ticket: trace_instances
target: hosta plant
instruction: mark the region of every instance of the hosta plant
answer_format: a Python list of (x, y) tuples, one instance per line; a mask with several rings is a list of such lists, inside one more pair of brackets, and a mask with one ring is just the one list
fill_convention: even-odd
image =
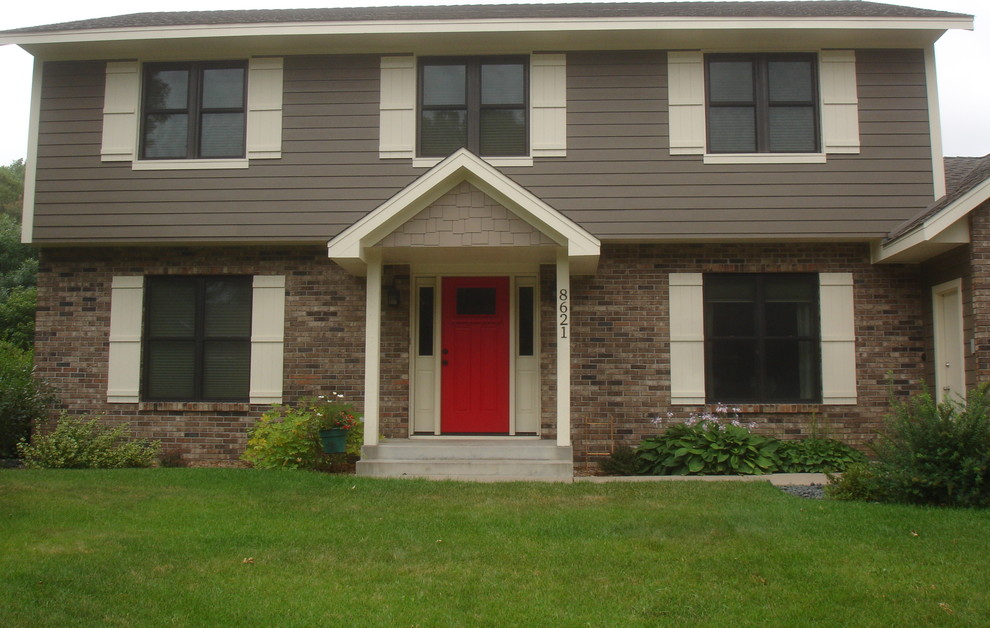
[(842, 472), (850, 465), (858, 463), (864, 463), (868, 460), (863, 453), (842, 442), (833, 439), (821, 438), (809, 438), (800, 440), (783, 441), (776, 452), (780, 462), (779, 471), (787, 473), (821, 473)]
[(754, 424), (743, 424), (733, 415), (729, 415), (729, 408), (720, 404), (714, 411), (693, 415), (682, 423), (670, 425), (663, 434), (643, 440), (636, 451), (644, 474), (659, 475), (723, 475), (742, 474), (749, 475), (771, 473), (777, 469), (776, 450), (781, 443), (775, 439), (754, 434), (751, 430)]

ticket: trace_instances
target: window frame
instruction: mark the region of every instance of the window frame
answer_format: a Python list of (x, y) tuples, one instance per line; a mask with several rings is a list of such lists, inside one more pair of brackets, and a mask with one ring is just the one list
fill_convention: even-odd
[[(719, 155), (745, 154), (768, 155), (792, 155), (817, 154), (823, 152), (821, 87), (818, 55), (814, 53), (714, 53), (704, 55), (705, 127), (706, 154)], [(800, 107), (809, 107), (812, 112), (812, 137), (814, 144), (812, 150), (770, 151), (770, 109), (777, 107)], [(713, 150), (712, 142), (712, 120), (711, 109), (751, 106), (754, 110), (754, 151)], [(745, 61), (753, 64), (753, 98), (749, 101), (733, 101), (713, 103), (711, 95), (711, 63), (727, 61)], [(808, 101), (780, 101), (770, 103), (768, 63), (776, 61), (801, 61), (809, 63), (811, 95)]]
[[(441, 56), (419, 57), (417, 64), (416, 89), (416, 157), (427, 159), (443, 159), (450, 154), (427, 155), (423, 149), (423, 111), (454, 110), (466, 109), (466, 148), (478, 156), (488, 158), (505, 158), (528, 157), (531, 153), (530, 123), (531, 125), (530, 58), (526, 55), (482, 55), (480, 56)], [(524, 145), (522, 152), (515, 154), (483, 154), (480, 149), (482, 111), (486, 109), (516, 109), (522, 111), (524, 124), (522, 130)], [(483, 65), (519, 64), (523, 71), (523, 98), (520, 104), (508, 104), (486, 105), (481, 103), (481, 69)], [(424, 105), (425, 85), (425, 66), (463, 65), (465, 69), (465, 105)]]
[[(250, 402), (251, 382), (252, 331), (254, 315), (254, 278), (250, 275), (157, 275), (145, 277), (142, 316), (140, 398), (141, 402), (232, 402), (239, 403)], [(196, 288), (192, 340), (194, 344), (193, 371), (193, 395), (189, 397), (154, 397), (150, 395), (151, 371), (149, 362), (151, 354), (150, 347), (154, 344), (164, 344), (170, 341), (188, 343), (191, 339), (170, 337), (159, 337), (151, 334), (151, 303), (156, 283), (194, 283)], [(244, 397), (206, 397), (203, 392), (205, 372), (204, 347), (209, 342), (242, 342), (246, 344), (248, 359)], [(221, 280), (244, 284), (250, 297), (247, 315), (246, 335), (205, 337), (205, 291), (207, 282)]]
[[(141, 76), (139, 149), (139, 159), (143, 161), (220, 160), (241, 159), (245, 158), (248, 150), (247, 141), (248, 108), (247, 104), (249, 73), (249, 64), (242, 60), (220, 61), (153, 62), (143, 64)], [(210, 113), (238, 113), (242, 114), (241, 137), (241, 151), (237, 154), (205, 157), (201, 156), (202, 142), (202, 116)], [(185, 156), (177, 157), (148, 157), (147, 152), (147, 122), (150, 115), (173, 115), (186, 114), (188, 119)], [(157, 109), (148, 107), (148, 82), (152, 73), (164, 70), (183, 70), (188, 72), (187, 97), (186, 107), (171, 109), (165, 108)], [(240, 69), (243, 74), (241, 98), (239, 107), (204, 107), (202, 101), (204, 75), (206, 71), (216, 69)]]
[[(705, 377), (705, 393), (706, 403), (773, 404), (819, 404), (823, 402), (822, 328), (821, 317), (821, 289), (818, 275), (814, 273), (704, 273), (702, 281), (702, 301)], [(765, 308), (766, 304), (766, 279), (783, 277), (801, 278), (813, 289), (814, 300), (809, 306), (812, 313), (813, 328), (809, 334), (775, 335), (768, 333)], [(812, 388), (815, 394), (806, 398), (772, 398), (767, 395), (769, 372), (767, 368), (767, 342), (783, 340), (796, 343), (807, 342), (812, 348), (813, 354), (810, 362), (814, 370)], [(732, 277), (741, 280), (752, 280), (756, 289), (753, 303), (755, 331), (752, 335), (734, 335), (716, 336), (711, 332), (712, 318), (710, 314), (711, 277)], [(726, 398), (715, 393), (714, 371), (715, 367), (714, 353), (716, 343), (724, 340), (747, 340), (756, 342), (756, 389), (754, 395), (735, 398)]]

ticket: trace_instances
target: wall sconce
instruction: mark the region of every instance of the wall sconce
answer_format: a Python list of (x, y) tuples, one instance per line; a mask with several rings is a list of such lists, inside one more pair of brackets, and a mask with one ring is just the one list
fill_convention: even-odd
[(400, 305), (400, 294), (399, 290), (395, 284), (394, 278), (391, 285), (386, 288), (386, 305), (390, 308), (398, 308)]

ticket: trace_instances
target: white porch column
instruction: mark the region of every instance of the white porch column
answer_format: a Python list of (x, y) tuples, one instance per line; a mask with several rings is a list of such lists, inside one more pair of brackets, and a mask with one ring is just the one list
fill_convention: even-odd
[(364, 412), (364, 445), (373, 446), (378, 445), (379, 425), (380, 376), (381, 298), (382, 286), (382, 263), (380, 251), (369, 247), (366, 251), (367, 270), (366, 287), (366, 336), (365, 359)]
[(557, 387), (557, 446), (566, 447), (571, 445), (570, 422), (571, 396), (570, 353), (571, 323), (570, 276), (568, 250), (565, 246), (557, 251), (556, 272), (556, 313)]

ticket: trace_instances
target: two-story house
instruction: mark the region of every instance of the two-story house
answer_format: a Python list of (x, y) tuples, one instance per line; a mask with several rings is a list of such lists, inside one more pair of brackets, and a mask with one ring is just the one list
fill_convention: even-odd
[(821, 433), (860, 445), (873, 437), (887, 408), (888, 390), (917, 391), (926, 379), (940, 395), (958, 393), (990, 373), (990, 276), (986, 212), (988, 160), (954, 160), (947, 178), (941, 149), (933, 44), (947, 28), (972, 28), (972, 16), (858, 1), (526, 5), (144, 13), (2, 32), (0, 43), (18, 44), (36, 57), (23, 237), (40, 248), (37, 371), (57, 387), (69, 412), (96, 412), (201, 464), (237, 460), (250, 427), (271, 404), (337, 391), (358, 404), (364, 414), (366, 449), (358, 473), (572, 477), (612, 449), (657, 432), (656, 417), (685, 417), (715, 402), (729, 403), (760, 431), (786, 438)]

